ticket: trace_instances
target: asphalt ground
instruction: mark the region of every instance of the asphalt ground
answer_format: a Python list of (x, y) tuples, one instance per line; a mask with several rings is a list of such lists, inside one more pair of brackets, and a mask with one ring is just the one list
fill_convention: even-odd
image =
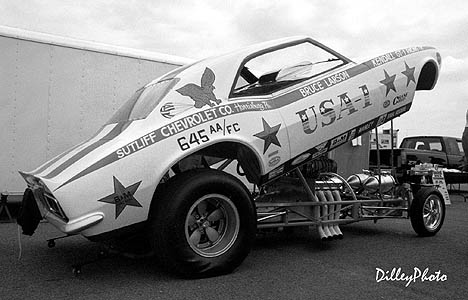
[[(193, 280), (181, 279), (168, 274), (155, 266), (149, 258), (132, 259), (120, 256), (115, 256), (84, 266), (80, 276), (75, 277), (70, 266), (96, 257), (101, 246), (80, 236), (76, 236), (57, 241), (56, 247), (49, 249), (45, 240), (61, 234), (48, 223), (41, 223), (33, 237), (21, 235), (22, 250), (20, 259), (17, 224), (11, 223), (0, 223), (0, 299), (208, 299), (426, 299), (468, 299), (468, 204), (461, 196), (451, 195), (452, 205), (448, 206), (444, 226), (435, 237), (421, 238), (415, 235), (409, 220), (397, 219), (355, 223), (341, 227), (345, 239), (322, 243), (316, 235), (304, 230), (297, 230), (287, 234), (283, 232), (258, 235), (255, 246), (243, 264), (232, 274), (212, 278)], [(421, 277), (413, 281), (391, 280), (390, 275), (393, 268), (395, 279), (398, 268), (407, 275), (420, 274), (427, 268), (424, 282)], [(388, 271), (386, 280), (377, 270)]]

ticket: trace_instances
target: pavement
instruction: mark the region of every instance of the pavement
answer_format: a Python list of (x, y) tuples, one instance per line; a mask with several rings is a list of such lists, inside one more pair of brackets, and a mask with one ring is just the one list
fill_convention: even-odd
[[(18, 226), (14, 223), (0, 223), (0, 299), (214, 299), (418, 299), (466, 299), (468, 294), (468, 281), (466, 277), (468, 266), (468, 204), (461, 195), (451, 194), (452, 205), (448, 206), (444, 226), (435, 237), (421, 238), (415, 235), (409, 220), (397, 219), (355, 223), (341, 227), (345, 239), (329, 242), (321, 242), (317, 236), (306, 231), (298, 229), (288, 234), (282, 232), (258, 235), (254, 248), (240, 267), (231, 274), (207, 279), (187, 280), (175, 277), (158, 268), (150, 258), (132, 259), (120, 256), (115, 256), (84, 266), (81, 276), (75, 277), (71, 265), (95, 258), (101, 246), (80, 236), (75, 236), (57, 241), (56, 247), (48, 248), (46, 240), (61, 234), (48, 223), (42, 222), (34, 235), (30, 237), (18, 234)], [(413, 281), (409, 275), (421, 276)]]

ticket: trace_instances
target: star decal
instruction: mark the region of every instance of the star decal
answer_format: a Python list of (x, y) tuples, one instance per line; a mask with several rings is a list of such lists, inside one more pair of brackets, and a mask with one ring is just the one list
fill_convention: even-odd
[(108, 203), (111, 204), (115, 204), (115, 219), (117, 219), (127, 205), (129, 206), (142, 207), (142, 205), (135, 199), (134, 195), (142, 181), (133, 184), (125, 188), (120, 181), (113, 175), (114, 193), (107, 196), (97, 201)]
[(263, 131), (253, 135), (256, 137), (264, 140), (264, 148), (263, 155), (266, 152), (271, 144), (274, 144), (280, 147), (281, 147), (281, 145), (276, 135), (277, 135), (278, 132), (281, 125), (281, 124), (271, 127), (262, 117), (263, 127)]
[(401, 72), (403, 74), (407, 77), (407, 82), (406, 86), (408, 86), (412, 80), (415, 84), (416, 83), (414, 75), (415, 67), (411, 68), (408, 66), (406, 62), (405, 63), (405, 71)]
[(384, 70), (385, 78), (379, 82), (383, 84), (386, 86), (386, 97), (391, 89), (392, 90), (396, 92), (396, 88), (395, 87), (394, 82), (396, 75), (389, 76), (389, 75), (386, 70)]

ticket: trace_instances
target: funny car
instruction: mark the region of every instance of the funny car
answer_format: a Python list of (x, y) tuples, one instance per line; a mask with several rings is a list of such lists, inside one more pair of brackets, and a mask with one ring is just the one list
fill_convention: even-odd
[[(294, 226), (315, 226), (322, 240), (341, 238), (340, 224), (361, 220), (411, 216), (412, 225), (419, 235), (434, 235), (442, 226), (445, 206), (437, 187), (418, 184), (398, 185), (390, 174), (358, 174), (348, 181), (335, 173), (334, 163), (325, 157), (329, 151), (408, 111), (417, 90), (431, 90), (437, 82), (441, 61), (441, 55), (432, 47), (409, 47), (384, 54), (358, 64), (311, 38), (300, 36), (265, 42), (178, 68), (149, 83), (135, 93), (94, 136), (31, 171), (21, 173), (29, 186), (23, 201), (32, 216), (38, 214), (67, 235), (80, 234), (93, 241), (105, 241), (144, 232), (156, 256), (168, 269), (185, 276), (207, 276), (230, 272), (240, 265), (249, 252), (258, 229)], [(295, 193), (291, 186), (299, 187)]]

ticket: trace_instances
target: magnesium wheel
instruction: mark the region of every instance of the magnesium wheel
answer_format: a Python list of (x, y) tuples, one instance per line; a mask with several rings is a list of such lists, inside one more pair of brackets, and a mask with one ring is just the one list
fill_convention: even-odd
[(205, 277), (229, 273), (239, 266), (249, 252), (255, 237), (256, 227), (256, 215), (254, 206), (248, 191), (240, 181), (234, 177), (221, 171), (208, 169), (198, 169), (177, 175), (168, 182), (162, 193), (158, 193), (153, 201), (157, 201), (152, 209), (150, 220), (150, 238), (157, 257), (160, 263), (169, 270), (185, 277)]
[(423, 186), (416, 194), (410, 208), (410, 215), (412, 227), (419, 236), (434, 236), (441, 228), (443, 224), (445, 216), (445, 205), (443, 197), (438, 190), (432, 187), (428, 188)]

